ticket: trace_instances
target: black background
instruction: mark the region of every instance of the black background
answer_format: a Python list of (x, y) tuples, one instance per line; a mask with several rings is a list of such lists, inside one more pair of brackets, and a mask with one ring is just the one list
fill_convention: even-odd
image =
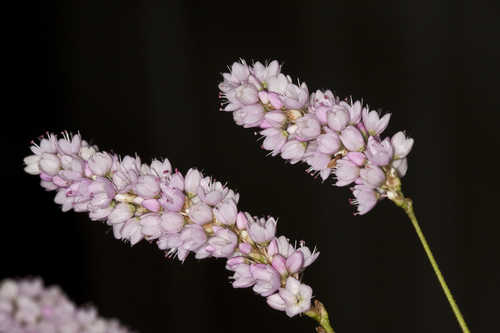
[(105, 150), (112, 150), (123, 155), (138, 152), (146, 162), (155, 157), (167, 157), (183, 172), (196, 165), (241, 193), (240, 208), (254, 214), (279, 216), (279, 233), (318, 247), (322, 256), (305, 273), (304, 281), (312, 286), (316, 297), (326, 304), (337, 332), (459, 332), (456, 322), (408, 219), (389, 201), (382, 201), (369, 215), (355, 217), (347, 201), (350, 192), (313, 179), (304, 172), (305, 165), (290, 166), (260, 150), (253, 131), (235, 126), (230, 113), (219, 112), (218, 85), (220, 74), (237, 58), (260, 61), (277, 59), (284, 64), (283, 71), (308, 83), (310, 90), (330, 88), (339, 95), (365, 99), (371, 106), (393, 114), (386, 135), (404, 129), (416, 140), (404, 182), (405, 193), (414, 199), (417, 215), (446, 278), (473, 332), (494, 332), (498, 327), (499, 269), (499, 168), (496, 162), (499, 145), (498, 58), (500, 54), (497, 4), (484, 5), (445, 0), (424, 2), (292, 1), (283, 2), (155, 1), (70, 1), (25, 4), (3, 14), (13, 18), (8, 28), (4, 82), (8, 85), (3, 109), (2, 158), (3, 179), (0, 254), (0, 277), (42, 276), (48, 284), (60, 284), (77, 304), (94, 303), (105, 317), (113, 316), (141, 332), (313, 332), (313, 322), (303, 318), (288, 319), (285, 314), (269, 309), (264, 299), (248, 289), (232, 290), (222, 261), (188, 259), (184, 264), (163, 257), (161, 252), (145, 242), (133, 247), (115, 240), (107, 226), (89, 221), (85, 214), (63, 213), (53, 202), (53, 193), (44, 193), (36, 178), (23, 173), (22, 158), (29, 154), (29, 141), (46, 131), (77, 130)]

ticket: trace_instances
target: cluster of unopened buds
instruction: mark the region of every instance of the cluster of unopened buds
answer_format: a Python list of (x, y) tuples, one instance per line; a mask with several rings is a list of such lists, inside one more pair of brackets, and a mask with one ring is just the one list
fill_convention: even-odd
[(47, 288), (43, 286), (43, 282), (39, 279), (24, 279), (20, 280), (5, 280), (0, 282), (0, 332), (7, 333), (127, 333), (131, 331), (121, 325), (117, 320), (100, 318), (94, 307), (86, 307), (78, 308), (69, 300), (59, 288), (54, 286)]
[(267, 302), (271, 307), (286, 312), (290, 317), (311, 309), (312, 288), (300, 282), (303, 270), (317, 259), (319, 252), (312, 251), (301, 242), (293, 246), (285, 236), (275, 236), (277, 222), (273, 217), (259, 218), (238, 210), (239, 195), (221, 183), (203, 175), (196, 169), (191, 169), (184, 175), (173, 169), (168, 160), (155, 160), (149, 165), (141, 163), (140, 157), (126, 156), (122, 158), (114, 154), (99, 152), (97, 146), (91, 146), (78, 135), (63, 134), (62, 138), (49, 134), (31, 147), (33, 154), (25, 158), (26, 172), (41, 177), (41, 186), (48, 190), (56, 191), (55, 202), (61, 205), (63, 211), (87, 212), (92, 220), (104, 221), (113, 228), (115, 238), (129, 241), (133, 245), (143, 239), (153, 242), (168, 256), (176, 256), (182, 261), (193, 251), (197, 259), (211, 257), (227, 259), (226, 268), (234, 273), (232, 277), (234, 288), (252, 287), (255, 292), (267, 298)]
[(350, 201), (357, 205), (357, 214), (364, 214), (373, 208), (379, 199), (396, 195), (399, 179), (405, 175), (408, 167), (406, 158), (413, 145), (413, 139), (409, 138), (402, 132), (398, 132), (390, 138), (381, 139), (380, 135), (386, 128), (390, 119), (390, 113), (380, 117), (377, 111), (372, 111), (360, 101), (341, 100), (329, 90), (323, 91), (318, 90), (310, 95), (305, 83), (294, 84), (290, 76), (284, 76), (278, 61), (274, 60), (266, 66), (259, 62), (249, 65), (244, 60), (233, 63), (230, 73), (223, 73), (223, 82), (219, 84), (221, 95), (225, 100), (222, 110), (232, 112), (236, 123), (246, 128), (260, 128), (263, 139), (262, 148), (294, 164), (300, 161), (309, 164), (308, 172), (319, 175), (324, 181), (333, 173), (336, 177), (336, 186), (343, 186), (354, 184), (352, 190), (355, 200)]

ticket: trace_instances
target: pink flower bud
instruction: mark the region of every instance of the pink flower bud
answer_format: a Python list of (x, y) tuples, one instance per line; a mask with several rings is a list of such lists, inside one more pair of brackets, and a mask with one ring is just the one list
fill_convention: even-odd
[(162, 205), (168, 210), (177, 212), (181, 210), (183, 206), (185, 201), (185, 197), (184, 193), (177, 189), (167, 185), (161, 184), (162, 195), (159, 200)]
[(277, 254), (273, 256), (272, 260), (272, 264), (273, 268), (277, 270), (281, 275), (285, 275), (288, 273), (286, 264), (287, 260), (282, 256), (279, 254)]
[(212, 211), (212, 209), (206, 204), (202, 202), (201, 202), (194, 205), (189, 208), (189, 216), (192, 221), (200, 225), (202, 225), (211, 222), (213, 218)]
[(250, 271), (253, 277), (257, 281), (253, 288), (254, 291), (264, 297), (268, 296), (272, 294), (279, 289), (280, 285), (280, 275), (271, 265), (259, 264), (252, 264), (250, 267)]
[(359, 123), (361, 119), (362, 105), (360, 101), (355, 101), (352, 105), (348, 106), (348, 104), (344, 102), (339, 103), (342, 105), (346, 105), (349, 111), (350, 119), (350, 123), (351, 125), (355, 125)]
[(164, 161), (160, 161), (156, 159), (152, 161), (151, 166), (151, 170), (158, 176), (163, 179), (172, 172), (172, 167), (170, 161), (167, 159), (162, 160)]
[(161, 222), (160, 216), (156, 214), (147, 214), (149, 215), (144, 215), (140, 220), (140, 224), (142, 227), (141, 231), (145, 237), (146, 239), (150, 240), (159, 238), (163, 233), (163, 231), (160, 225), (160, 220)]
[(300, 87), (294, 84), (288, 84), (284, 96), (283, 95), (284, 105), (289, 109), (301, 109), (307, 103), (309, 95), (308, 89), (306, 83), (301, 83)]
[(40, 175), (41, 180), (49, 182), (52, 182), (53, 177), (43, 172), (41, 172)]
[(196, 194), (198, 191), (198, 187), (199, 187), (202, 176), (200, 172), (196, 169), (192, 169), (194, 168), (188, 170), (187, 175), (186, 173), (184, 188), (185, 186), (185, 191), (190, 194)]
[(297, 129), (296, 134), (303, 139), (308, 140), (313, 139), (317, 137), (321, 134), (321, 127), (320, 123), (314, 115), (307, 115), (300, 118), (296, 121)]
[(318, 151), (325, 154), (330, 154), (330, 155), (335, 153), (339, 150), (341, 145), (339, 137), (336, 133), (332, 132), (331, 132), (324, 134), (320, 135), (317, 139), (318, 145)]
[(258, 95), (259, 99), (263, 104), (267, 104), (269, 103), (269, 99), (267, 91), (262, 91), (264, 90), (260, 91), (259, 90)]
[(138, 195), (144, 198), (152, 198), (159, 194), (160, 190), (159, 180), (155, 177), (150, 175), (145, 175), (139, 177), (135, 186), (135, 190)]
[(376, 136), (380, 134), (385, 130), (388, 125), (391, 115), (392, 114), (386, 114), (381, 118), (379, 118), (379, 114), (375, 111), (370, 111), (365, 108), (362, 112), (362, 117), (364, 126), (368, 132), (372, 136)]
[(291, 160), (289, 162), (293, 164), (298, 162), (303, 156), (305, 152), (305, 145), (299, 141), (295, 140), (291, 140), (286, 143), (285, 143), (281, 149), (281, 155), (283, 159)]
[(359, 176), (359, 169), (356, 164), (345, 158), (339, 160), (336, 165), (335, 174), (337, 178), (336, 186), (344, 186), (349, 184), (355, 181)]
[(289, 82), (288, 78), (284, 75), (280, 73), (279, 75), (270, 77), (267, 81), (268, 85), (268, 91), (273, 92), (279, 95), (284, 95), (287, 88), (289, 84)]
[(24, 158), (24, 162), (26, 166), (24, 170), (28, 173), (32, 175), (38, 175), (40, 172), (39, 166), (39, 162), (41, 157), (38, 155), (31, 155), (29, 156)]
[(333, 130), (337, 131), (338, 132), (342, 131), (349, 123), (350, 118), (348, 110), (346, 107), (339, 105), (335, 105), (332, 109), (327, 115), (328, 126)]
[(285, 311), (286, 307), (285, 301), (283, 300), (279, 294), (280, 293), (275, 293), (275, 294), (268, 296), (266, 300), (267, 304), (272, 308), (279, 311)]
[(61, 167), (61, 161), (56, 155), (48, 153), (44, 153), (41, 158), (39, 162), (39, 167), (42, 172), (51, 176), (55, 176), (59, 171)]
[(267, 248), (267, 254), (271, 257), (280, 252), (279, 251), (278, 244), (276, 238), (273, 238), (270, 242)]
[(118, 203), (114, 208), (108, 218), (108, 222), (112, 224), (120, 223), (124, 222), (128, 220), (133, 216), (134, 208), (130, 204), (124, 203)]
[(242, 84), (235, 89), (235, 97), (238, 101), (239, 102), (245, 105), (251, 105), (257, 103), (259, 99), (258, 96), (258, 92), (254, 85), (247, 84)]
[(194, 251), (201, 247), (207, 241), (207, 237), (205, 231), (201, 226), (193, 224), (188, 224), (190, 225), (185, 226), (181, 233), (181, 239), (183, 243), (182, 247), (187, 250)]
[(304, 257), (302, 252), (300, 251), (295, 251), (293, 254), (286, 259), (286, 269), (287, 269), (289, 273), (293, 274), (300, 271), (303, 267), (304, 261)]
[(345, 147), (350, 151), (359, 151), (364, 148), (365, 142), (363, 137), (359, 130), (351, 125), (344, 129), (340, 135), (340, 138)]
[(181, 214), (174, 212), (166, 212), (162, 214), (160, 224), (163, 229), (165, 232), (170, 233), (177, 233), (181, 231), (185, 223), (184, 218)]
[(354, 187), (353, 194), (355, 198), (352, 203), (357, 205), (357, 210), (359, 215), (364, 215), (373, 208), (376, 204), (378, 199), (376, 194), (373, 190), (362, 185), (357, 185)]
[(182, 241), (179, 233), (174, 233), (170, 234), (164, 234), (159, 238), (157, 242), (157, 246), (162, 250), (176, 248), (182, 245)]
[(247, 64), (245, 63), (234, 62), (232, 66), (231, 75), (237, 80), (241, 82), (241, 81), (245, 81), (248, 79), (249, 73), (249, 69)]
[(392, 167), (395, 168), (398, 173), (398, 174), (400, 177), (404, 177), (406, 174), (408, 168), (407, 159), (405, 158), (401, 159), (395, 160), (392, 162)]
[(240, 243), (239, 246), (239, 250), (244, 254), (249, 254), (251, 251), (252, 250), (252, 246), (250, 244), (246, 243)]
[(364, 181), (366, 184), (374, 188), (381, 186), (385, 181), (385, 173), (380, 168), (376, 166), (369, 165), (364, 168), (360, 170), (360, 176)]
[(268, 95), (269, 102), (270, 102), (273, 108), (278, 110), (282, 108), (283, 107), (283, 103), (279, 95), (275, 93), (271, 92), (269, 92)]
[(79, 134), (75, 135), (70, 139), (68, 135), (67, 136), (67, 132), (65, 137), (58, 140), (58, 147), (60, 151), (64, 154), (71, 155), (76, 154), (80, 151), (81, 145), (81, 139)]
[(319, 171), (325, 169), (328, 165), (331, 160), (331, 156), (318, 152), (317, 152), (310, 154), (305, 160), (311, 167), (312, 170), (315, 170)]
[(142, 206), (147, 209), (153, 212), (157, 212), (160, 210), (161, 206), (157, 199), (147, 199), (143, 201), (142, 202)]
[(88, 166), (89, 168), (95, 175), (100, 176), (105, 176), (110, 170), (112, 166), (113, 161), (111, 156), (108, 154), (104, 152), (98, 152), (89, 158), (88, 162)]
[(237, 209), (236, 205), (233, 200), (229, 199), (228, 199), (219, 203), (215, 209), (214, 207), (213, 213), (218, 222), (219, 222), (225, 225), (232, 225), (235, 223), (237, 215)]
[(406, 157), (409, 153), (411, 150), (414, 143), (414, 140), (411, 138), (407, 138), (404, 133), (400, 131), (393, 136), (391, 140), (392, 145), (394, 149), (394, 158), (397, 159), (402, 159)]
[(244, 213), (243, 212), (239, 212), (237, 215), (236, 224), (238, 228), (238, 229), (243, 230), (247, 228), (247, 224), (248, 222), (246, 217)]
[(237, 265), (234, 269), (235, 273), (232, 277), (234, 280), (233, 284), (232, 284), (234, 288), (246, 288), (251, 286), (255, 284), (255, 279), (252, 275), (250, 269), (250, 265), (246, 264), (239, 264), (241, 265)]
[(279, 128), (283, 125), (286, 120), (286, 115), (280, 110), (274, 110), (276, 111), (271, 111), (266, 113), (264, 117), (265, 120), (273, 127)]
[(113, 198), (107, 195), (107, 193), (103, 192), (102, 192), (95, 195), (90, 202), (90, 206), (93, 208), (105, 208), (109, 206)]
[(205, 192), (199, 190), (198, 195), (203, 202), (211, 206), (215, 206), (222, 200), (223, 196), (222, 192), (218, 190), (214, 190)]
[(266, 137), (265, 138), (261, 147), (266, 150), (272, 151), (272, 155), (274, 156), (280, 153), (281, 148), (282, 148), (286, 141), (286, 137), (281, 129), (276, 128), (272, 127), (259, 132)]
[(145, 237), (144, 236), (141, 231), (141, 227), (138, 220), (139, 219), (133, 218), (125, 222), (125, 223), (121, 232), (122, 236), (122, 238), (127, 239), (129, 240), (132, 246), (136, 244), (141, 240)]
[(113, 235), (115, 238), (116, 239), (121, 239), (122, 237), (121, 232), (125, 223), (122, 223), (118, 224), (114, 224), (112, 225)]
[(259, 126), (264, 119), (264, 108), (259, 104), (255, 104), (253, 105), (249, 105), (245, 106), (238, 110), (233, 113), (233, 118), (237, 124), (246, 128), (255, 127)]
[(179, 172), (177, 171), (171, 176), (169, 185), (172, 187), (181, 191), (184, 191), (184, 178), (182, 174)]
[(270, 216), (267, 220), (263, 218), (255, 220), (248, 216), (247, 215), (248, 221), (248, 230), (249, 234), (253, 241), (260, 243), (264, 243), (268, 242), (274, 238), (276, 229), (276, 220)]
[(52, 180), (53, 183), (60, 187), (64, 187), (68, 186), (69, 183), (64, 179), (57, 175), (53, 177)]
[[(109, 207), (103, 208), (96, 208), (89, 211), (89, 215), (90, 219), (94, 221), (103, 220), (109, 217), (112, 212), (113, 209), (110, 205)], [(108, 218), (108, 222), (109, 224), (109, 220)]]
[(226, 263), (226, 268), (229, 270), (234, 271), (235, 267), (246, 262), (246, 260), (244, 257), (240, 256), (235, 256), (237, 257), (232, 257), (227, 260)]
[(350, 152), (346, 154), (347, 158), (358, 166), (363, 166), (364, 164), (366, 159), (364, 153), (358, 152)]
[(387, 165), (391, 162), (393, 155), (393, 148), (391, 143), (387, 137), (384, 141), (380, 142), (372, 136), (369, 137), (367, 147), (365, 153), (370, 162), (378, 166), (383, 166)]
[(208, 240), (208, 244), (214, 248), (210, 251), (213, 257), (219, 258), (223, 257), (227, 258), (233, 255), (238, 241), (238, 237), (233, 232), (228, 229), (221, 229), (215, 233), (215, 235)]

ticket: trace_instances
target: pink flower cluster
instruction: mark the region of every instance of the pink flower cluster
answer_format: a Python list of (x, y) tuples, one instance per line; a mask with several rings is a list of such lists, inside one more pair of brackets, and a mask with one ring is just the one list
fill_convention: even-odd
[(72, 209), (79, 212), (88, 212), (91, 219), (104, 221), (113, 228), (115, 238), (129, 241), (133, 245), (143, 239), (153, 242), (169, 256), (176, 256), (183, 261), (192, 251), (198, 259), (210, 257), (227, 258), (227, 269), (233, 272), (233, 287), (238, 288), (252, 287), (255, 292), (267, 298), (268, 304), (276, 309), (285, 311), (290, 317), (310, 309), (312, 289), (299, 281), (301, 272), (317, 259), (319, 252), (312, 251), (301, 242), (298, 246), (292, 246), (287, 238), (275, 236), (277, 222), (273, 217), (259, 218), (238, 210), (239, 195), (212, 178), (203, 176), (197, 169), (191, 169), (184, 175), (173, 169), (168, 160), (154, 160), (150, 165), (142, 164), (139, 157), (126, 156), (122, 158), (106, 152), (99, 152), (97, 146), (91, 146), (78, 135), (64, 134), (61, 139), (51, 134), (41, 140), (39, 145), (34, 144), (31, 149), (34, 154), (25, 158), (25, 171), (41, 177), (41, 184), (45, 189), (57, 191), (55, 202), (62, 205), (63, 212)]
[(398, 132), (391, 138), (382, 139), (380, 135), (386, 128), (390, 119), (390, 113), (381, 117), (376, 111), (370, 111), (368, 106), (359, 101), (346, 100), (342, 101), (329, 90), (323, 91), (318, 90), (310, 94), (305, 83), (294, 84), (291, 78), (282, 74), (280, 64), (275, 60), (267, 65), (257, 62), (250, 66), (243, 61), (233, 63), (230, 73), (223, 73), (223, 82), (218, 85), (222, 96), (225, 100), (222, 110), (232, 112), (236, 123), (246, 128), (259, 127), (264, 138), (262, 148), (271, 152), (272, 157), (280, 154), (282, 158), (294, 164), (300, 161), (309, 164), (308, 172), (319, 175), (325, 181), (332, 173), (337, 177), (336, 186), (354, 185), (352, 189), (355, 199), (350, 202), (357, 204), (358, 214), (364, 214), (373, 208), (379, 199), (387, 196), (386, 181), (392, 177), (403, 177), (407, 170), (407, 156), (413, 145), (413, 139), (409, 138), (402, 132)]
[(38, 279), (25, 279), (20, 281), (8, 280), (0, 281), (0, 332), (11, 333), (124, 333), (131, 332), (120, 324), (117, 320), (109, 320), (98, 317), (97, 311), (92, 307), (77, 308), (63, 293), (58, 287), (44, 288), (42, 281)]

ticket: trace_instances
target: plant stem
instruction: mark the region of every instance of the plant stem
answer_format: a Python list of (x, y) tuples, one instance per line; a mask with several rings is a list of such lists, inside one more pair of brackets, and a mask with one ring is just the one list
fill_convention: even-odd
[(309, 311), (305, 312), (306, 315), (318, 322), (320, 326), (315, 329), (319, 333), (335, 333), (330, 323), (327, 312), (323, 304), (319, 301), (315, 299), (314, 305)]
[(447, 285), (445, 280), (433, 255), (431, 250), (419, 225), (414, 212), (412, 200), (409, 198), (405, 198), (401, 191), (399, 189), (394, 197), (390, 197), (391, 200), (395, 202), (397, 206), (401, 207), (405, 211), (412, 223), (423, 247), (431, 264), (443, 290), (461, 328), (464, 333), (470, 333), (464, 318), (459, 309), (450, 290)]

